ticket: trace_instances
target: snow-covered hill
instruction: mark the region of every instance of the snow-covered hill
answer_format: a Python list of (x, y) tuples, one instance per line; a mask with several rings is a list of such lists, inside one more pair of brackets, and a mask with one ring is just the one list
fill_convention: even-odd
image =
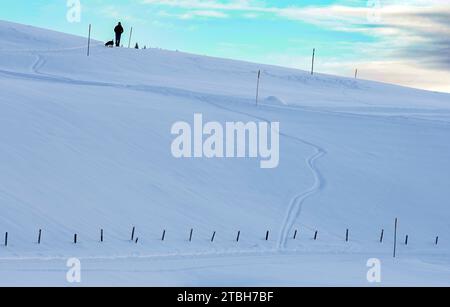
[[(450, 95), (423, 91), (367, 81), (342, 78), (283, 68), (154, 49), (140, 50), (103, 47), (102, 42), (93, 42), (90, 58), (86, 56), (86, 39), (7, 22), (0, 23), (0, 238), (8, 231), (8, 247), (0, 246), (0, 284), (65, 284), (65, 260), (70, 257), (79, 257), (85, 267), (83, 284), (154, 285), (366, 285), (367, 258), (381, 258), (384, 285), (450, 285)], [(178, 121), (193, 122), (194, 113), (202, 113), (205, 121), (280, 121), (280, 167), (273, 169), (261, 169), (256, 159), (175, 159), (171, 153), (171, 126)], [(398, 259), (392, 260), (393, 224), (395, 216), (399, 218)], [(261, 70), (260, 106), (254, 107), (257, 70)], [(135, 225), (138, 244), (130, 243), (131, 230)], [(38, 229), (42, 229), (42, 243), (36, 244)], [(378, 243), (382, 228), (385, 232), (384, 243)], [(194, 229), (192, 242), (188, 241), (190, 228)], [(104, 242), (100, 243), (100, 229), (104, 230)], [(346, 228), (350, 234), (350, 242), (345, 242)], [(403, 245), (406, 234), (410, 237), (408, 246)], [(79, 244), (71, 243), (76, 232)], [(235, 241), (238, 230), (242, 233), (239, 242)], [(217, 233), (214, 242), (210, 242), (213, 231)], [(164, 243), (160, 240), (164, 229), (166, 233)], [(267, 229), (271, 235), (265, 242)], [(313, 240), (316, 229), (319, 237)]]

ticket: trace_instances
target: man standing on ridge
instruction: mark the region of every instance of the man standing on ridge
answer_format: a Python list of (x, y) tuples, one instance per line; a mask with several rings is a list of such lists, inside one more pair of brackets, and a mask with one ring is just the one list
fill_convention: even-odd
[(115, 43), (117, 48), (118, 47), (120, 46), (121, 36), (124, 31), (123, 27), (122, 26), (120, 21), (117, 26), (114, 29), (115, 34), (116, 38)]

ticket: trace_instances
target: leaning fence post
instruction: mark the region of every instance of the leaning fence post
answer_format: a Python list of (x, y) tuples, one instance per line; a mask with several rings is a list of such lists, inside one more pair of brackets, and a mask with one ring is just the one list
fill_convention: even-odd
[(405, 240), (405, 245), (408, 245), (408, 235), (406, 235)]
[(438, 245), (439, 236), (436, 236), (435, 243), (435, 245)]
[(241, 231), (238, 231), (237, 235), (236, 242), (239, 242), (240, 238), (240, 235)]
[(318, 231), (315, 231), (314, 240), (317, 240)]
[(132, 231), (131, 237), (131, 241), (134, 241), (135, 231), (135, 226), (133, 226)]
[(269, 237), (269, 231), (266, 232), (266, 236), (265, 240), (268, 241)]
[(215, 237), (216, 233), (216, 231), (214, 231), (211, 239), (211, 242), (214, 242)]
[(384, 242), (383, 241), (384, 233), (384, 229), (382, 229), (380, 237), (380, 243)]
[(41, 237), (42, 231), (43, 230), (39, 229), (38, 236), (38, 244), (42, 243), (41, 242)]
[(7, 246), (8, 246), (8, 232), (5, 233), (5, 238), (4, 245)]
[(166, 230), (164, 230), (162, 235), (162, 239), (160, 240), (164, 241), (165, 240)]
[(193, 241), (192, 240), (193, 234), (193, 229), (192, 227), (190, 231), (189, 242)]
[(299, 231), (295, 230), (294, 233), (293, 239), (295, 240), (297, 236), (297, 232)]
[(135, 244), (137, 244), (139, 239), (138, 236), (135, 241)]

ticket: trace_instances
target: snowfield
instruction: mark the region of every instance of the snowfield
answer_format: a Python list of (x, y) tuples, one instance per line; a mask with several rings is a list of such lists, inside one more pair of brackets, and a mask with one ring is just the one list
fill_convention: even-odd
[[(90, 58), (86, 56), (86, 39), (0, 20), (0, 285), (47, 285), (66, 286), (67, 258), (78, 257), (82, 265), (82, 286), (114, 285), (209, 286), (275, 286), (350, 285), (355, 286), (450, 285), (450, 94), (430, 92), (367, 81), (317, 74), (313, 76), (304, 71), (155, 49), (140, 50), (104, 47), (102, 42), (93, 42)], [(201, 113), (206, 121), (231, 122), (280, 121), (280, 163), (276, 169), (260, 169), (258, 159), (175, 159), (171, 153), (171, 126), (178, 121), (193, 122), (195, 113)], [(381, 283), (369, 283), (366, 277), (370, 258), (381, 259)], [(397, 259), (392, 258), (394, 220), (399, 218)], [(255, 106), (256, 76), (261, 69), (260, 106)], [(131, 242), (131, 230), (134, 225), (138, 244)], [(8, 231), (8, 246), (3, 246), (4, 233)], [(42, 232), (41, 244), (37, 244), (39, 228)], [(100, 242), (100, 229), (104, 229), (104, 242)], [(241, 231), (240, 241), (236, 242), (237, 231)], [(266, 230), (270, 231), (269, 240), (265, 240)], [(384, 228), (383, 243), (378, 242)], [(404, 244), (406, 234), (409, 238), (408, 246)], [(349, 242), (344, 241), (349, 228)], [(194, 229), (191, 243), (188, 235)], [(73, 244), (74, 233), (79, 241)], [(165, 241), (160, 239), (166, 229)], [(214, 243), (210, 238), (216, 230)]]

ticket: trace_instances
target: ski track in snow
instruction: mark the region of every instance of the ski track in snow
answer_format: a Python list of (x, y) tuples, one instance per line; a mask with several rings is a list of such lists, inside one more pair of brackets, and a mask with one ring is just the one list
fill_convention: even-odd
[[(159, 94), (176, 96), (194, 99), (207, 103), (217, 108), (237, 114), (244, 115), (251, 118), (261, 120), (270, 123), (270, 120), (247, 112), (229, 108), (217, 102), (241, 101), (249, 105), (253, 100), (219, 95), (201, 93), (175, 88), (144, 85), (134, 85), (120, 84), (97, 81), (93, 81), (79, 80), (40, 72), (40, 69), (47, 63), (42, 55), (36, 53), (36, 59), (31, 68), (31, 74), (6, 71), (0, 69), (0, 73), (21, 78), (43, 81), (57, 82), (69, 84), (110, 87), (149, 92)], [(276, 245), (278, 251), (286, 249), (287, 243), (293, 228), (296, 222), (301, 214), (303, 205), (308, 198), (322, 190), (325, 181), (315, 164), (317, 160), (327, 154), (326, 150), (318, 145), (299, 137), (284, 133), (279, 131), (280, 135), (286, 138), (314, 148), (314, 154), (305, 159), (306, 164), (313, 176), (314, 180), (313, 185), (305, 191), (296, 195), (291, 199), (281, 226), (278, 240)], [(314, 229), (304, 224), (305, 228), (312, 230)]]

